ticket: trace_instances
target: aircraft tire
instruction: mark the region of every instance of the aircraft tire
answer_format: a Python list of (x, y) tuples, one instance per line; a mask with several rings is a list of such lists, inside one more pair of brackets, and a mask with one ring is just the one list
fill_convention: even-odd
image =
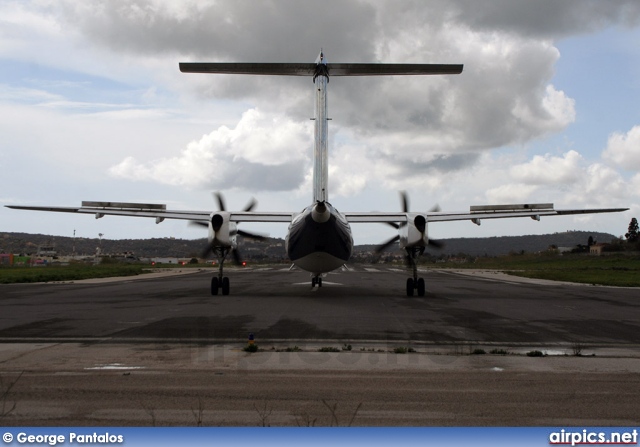
[(322, 279), (320, 276), (317, 281), (318, 285), (318, 287), (322, 287)]
[(211, 295), (218, 295), (219, 286), (219, 282), (218, 277), (216, 277), (214, 276), (211, 281)]
[(413, 278), (408, 278), (406, 284), (406, 293), (409, 297), (413, 296), (414, 290), (414, 282)]
[(419, 278), (417, 282), (417, 292), (418, 296), (422, 296), (421, 297), (425, 295), (425, 282), (423, 278)]
[(225, 295), (229, 295), (230, 291), (230, 282), (228, 277), (224, 277), (222, 281), (222, 294)]

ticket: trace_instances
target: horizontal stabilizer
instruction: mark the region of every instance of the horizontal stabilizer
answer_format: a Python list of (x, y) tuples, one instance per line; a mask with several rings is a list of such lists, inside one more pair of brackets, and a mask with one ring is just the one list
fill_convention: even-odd
[(330, 76), (360, 76), (383, 75), (431, 75), (460, 74), (463, 69), (463, 65), (459, 64), (404, 64), (382, 63), (339, 63), (335, 64), (328, 64)]
[(179, 63), (180, 71), (186, 73), (203, 73), (226, 74), (242, 74), (265, 75), (278, 75), (303, 76), (314, 75), (316, 68), (316, 63)]
[[(377, 63), (337, 63), (327, 64), (329, 76), (357, 76), (390, 75), (427, 75), (458, 74), (462, 72), (464, 65), (456, 64), (399, 64)], [(317, 64), (313, 63), (199, 63), (179, 63), (180, 71), (186, 73), (246, 74), (261, 75), (275, 75), (304, 76), (315, 75)]]

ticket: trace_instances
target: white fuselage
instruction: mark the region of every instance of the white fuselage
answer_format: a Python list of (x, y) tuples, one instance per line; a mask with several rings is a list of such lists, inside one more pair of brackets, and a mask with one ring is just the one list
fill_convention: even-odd
[(329, 76), (327, 63), (321, 52), (316, 62), (316, 71), (313, 78), (315, 91), (313, 191), (313, 203), (294, 218), (289, 227), (286, 239), (286, 249), (289, 257), (296, 266), (317, 275), (337, 269), (350, 258), (353, 247), (353, 241), (349, 224), (344, 216), (328, 203), (328, 114), (327, 91)]

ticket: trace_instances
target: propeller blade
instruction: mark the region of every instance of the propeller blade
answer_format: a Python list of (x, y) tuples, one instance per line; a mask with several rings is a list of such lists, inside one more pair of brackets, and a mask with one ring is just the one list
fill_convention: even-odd
[(396, 229), (399, 229), (400, 227), (400, 225), (394, 222), (385, 222), (390, 226), (391, 226)]
[(387, 248), (399, 240), (399, 235), (395, 236), (377, 247), (376, 248), (375, 252), (377, 253), (381, 253), (382, 252)]
[(199, 221), (195, 221), (191, 220), (193, 221), (189, 221), (189, 225), (192, 226), (196, 226), (208, 228), (208, 223), (206, 222)]
[[(226, 211), (226, 204), (223, 196), (222, 193), (218, 192), (214, 192), (213, 195), (216, 200), (218, 204), (219, 211)], [(250, 200), (244, 208), (243, 211), (248, 212), (252, 210), (257, 204), (257, 202), (255, 198), (251, 198)]]
[(255, 198), (251, 198), (249, 202), (245, 207), (243, 211), (247, 212), (252, 211), (252, 210), (257, 204), (257, 202)]
[(242, 263), (242, 261), (239, 253), (237, 248), (233, 250), (232, 249), (232, 254), (234, 262), (237, 265), (241, 265)]
[(440, 212), (441, 210), (441, 206), (440, 208), (439, 204), (435, 204), (429, 211), (430, 212)]
[(444, 248), (445, 244), (442, 242), (437, 240), (431, 239), (429, 239), (428, 242), (429, 245), (435, 248), (440, 249)]
[(254, 240), (263, 241), (268, 240), (268, 237), (265, 236), (260, 234), (255, 233), (251, 233), (243, 230), (237, 229), (237, 234), (247, 238), (256, 239)]
[(226, 208), (223, 196), (222, 195), (220, 192), (216, 192), (215, 191), (214, 196), (217, 200), (219, 208), (219, 211), (226, 211)]
[(409, 212), (409, 204), (408, 195), (406, 191), (400, 191), (402, 206), (402, 211), (406, 213)]
[(201, 258), (205, 259), (209, 257), (210, 254), (214, 252), (213, 245), (214, 244), (207, 243), (206, 247), (205, 248), (201, 253)]

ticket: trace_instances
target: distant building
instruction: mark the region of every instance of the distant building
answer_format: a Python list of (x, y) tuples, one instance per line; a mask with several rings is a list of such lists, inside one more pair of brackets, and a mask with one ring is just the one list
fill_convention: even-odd
[(189, 263), (190, 259), (181, 258), (173, 257), (153, 257), (155, 258), (150, 258), (149, 261), (154, 264), (164, 264), (183, 265)]
[(46, 245), (48, 246), (39, 246), (37, 252), (37, 256), (44, 257), (53, 257), (57, 256), (57, 252), (55, 246), (51, 245)]
[(610, 244), (602, 243), (597, 243), (590, 246), (590, 254), (593, 255), (600, 256), (602, 253), (604, 248)]

